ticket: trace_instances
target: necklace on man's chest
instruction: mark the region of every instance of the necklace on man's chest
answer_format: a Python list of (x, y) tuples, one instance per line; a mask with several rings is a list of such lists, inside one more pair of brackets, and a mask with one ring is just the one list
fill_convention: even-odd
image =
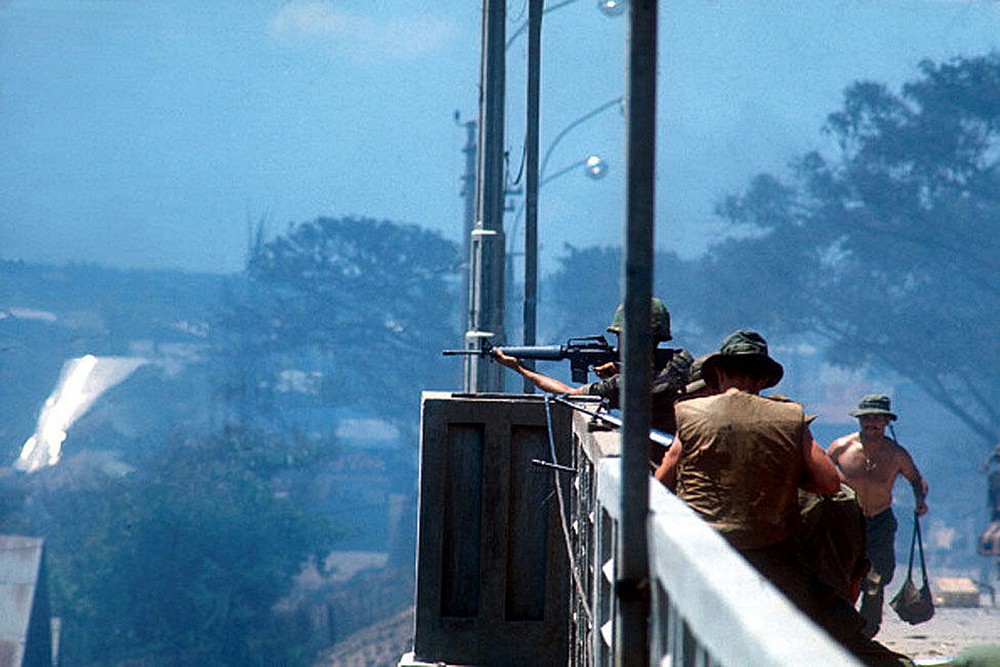
[(862, 443), (861, 448), (862, 454), (864, 458), (864, 470), (869, 473), (872, 472), (878, 468), (878, 457), (874, 452), (870, 452)]

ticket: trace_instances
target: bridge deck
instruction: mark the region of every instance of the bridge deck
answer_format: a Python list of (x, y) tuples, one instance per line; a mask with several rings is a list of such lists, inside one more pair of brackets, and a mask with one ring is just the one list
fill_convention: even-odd
[[(931, 620), (920, 625), (912, 626), (898, 619), (890, 608), (886, 607), (882, 628), (876, 639), (891, 649), (909, 656), (923, 665), (945, 664), (944, 660), (952, 658), (965, 648), (975, 645), (1000, 642), (1000, 607), (989, 606), (989, 599), (984, 596), (983, 606), (976, 608), (957, 608), (939, 607)], [(895, 581), (890, 586), (890, 590), (895, 591)]]

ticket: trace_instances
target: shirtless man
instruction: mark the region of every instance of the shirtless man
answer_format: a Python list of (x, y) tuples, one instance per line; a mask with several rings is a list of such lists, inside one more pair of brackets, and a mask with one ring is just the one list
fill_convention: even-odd
[(828, 453), (838, 468), (845, 483), (854, 489), (866, 519), (867, 543), (867, 556), (872, 566), (865, 584), (860, 611), (866, 622), (865, 634), (871, 638), (878, 632), (881, 622), (885, 588), (892, 579), (895, 567), (894, 541), (897, 524), (892, 508), (892, 490), (897, 477), (901, 475), (909, 481), (914, 493), (916, 514), (921, 517), (929, 511), (925, 499), (929, 487), (908, 452), (891, 438), (885, 435), (885, 429), (896, 416), (890, 409), (890, 397), (879, 394), (871, 394), (862, 398), (857, 409), (849, 414), (859, 419), (860, 431), (836, 439), (828, 449)]

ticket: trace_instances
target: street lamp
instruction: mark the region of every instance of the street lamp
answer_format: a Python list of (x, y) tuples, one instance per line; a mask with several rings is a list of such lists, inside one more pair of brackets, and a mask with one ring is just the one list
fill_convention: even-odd
[[(562, 168), (552, 174), (541, 178), (538, 184), (539, 188), (558, 178), (583, 167), (583, 175), (592, 180), (601, 180), (606, 176), (610, 165), (600, 156), (595, 154), (591, 154)], [(516, 241), (520, 223), (525, 211), (525, 202), (523, 198), (518, 207), (509, 233), (506, 238), (511, 247), (509, 254), (513, 254), (513, 245)]]
[(597, 180), (603, 179), (606, 174), (607, 166), (605, 162), (597, 155), (590, 155), (585, 162), (585, 174), (592, 179)]
[(626, 0), (599, 0), (597, 4), (599, 10), (608, 16), (618, 16), (624, 13), (626, 9)]
[[(519, 255), (524, 258), (525, 252), (515, 252), (513, 246), (517, 236), (520, 223), (524, 216), (525, 200), (522, 198), (506, 241), (511, 245), (506, 254), (507, 260), (506, 282), (508, 299), (507, 304), (508, 310), (507, 317), (510, 325), (516, 320), (514, 308), (514, 258)], [(538, 189), (560, 177), (583, 168), (583, 175), (592, 180), (598, 181), (608, 175), (608, 163), (599, 155), (590, 155), (566, 166), (551, 175), (540, 179), (538, 183)], [(531, 285), (527, 281), (530, 275), (537, 275), (537, 268), (533, 272), (525, 261), (525, 283), (524, 306), (529, 316), (535, 309), (535, 301), (530, 301), (527, 292)], [(526, 337), (530, 335), (531, 321), (522, 314), (522, 341), (523, 345), (534, 344), (534, 340)], [(533, 393), (534, 385), (526, 381), (524, 388), (525, 393)], [(524, 235), (526, 243), (528, 235)]]
[(606, 102), (583, 114), (571, 122), (559, 132), (549, 146), (541, 161), (539, 172), (540, 171), (541, 178), (544, 178), (548, 163), (554, 151), (561, 141), (573, 130), (585, 122), (607, 110), (617, 106), (620, 112), (623, 112), (624, 96), (619, 96)]
[[(545, 179), (548, 163), (556, 147), (571, 131), (590, 119), (616, 106), (623, 110), (624, 96), (619, 96), (604, 103), (575, 119), (560, 132), (551, 143), (540, 163), (537, 162), (537, 130), (529, 143), (529, 156), (534, 158), (528, 161), (529, 169), (529, 178), (534, 177), (537, 181), (529, 180), (525, 195), (525, 203), (527, 207), (524, 249), (525, 260), (524, 273), (524, 311), (522, 337), (525, 345), (535, 345), (537, 322), (538, 253), (537, 226), (537, 189)], [(592, 178), (602, 176), (605, 172), (604, 162), (594, 156), (590, 156), (583, 162), (596, 158), (588, 167), (588, 173)], [(533, 384), (525, 381), (523, 390), (527, 393), (533, 392)], [(532, 119), (537, 129), (537, 112)], [(581, 165), (576, 164), (569, 169), (573, 169)], [(537, 171), (533, 168), (538, 165)]]
[(584, 166), (584, 175), (593, 180), (602, 180), (606, 175), (608, 167), (607, 163), (599, 155), (590, 155), (585, 158), (577, 161), (559, 170), (550, 176), (545, 177), (540, 180), (539, 186), (543, 186), (561, 176)]
[[(620, 16), (625, 10), (625, 0), (599, 0), (597, 7), (605, 16), (612, 17)], [(519, 36), (525, 32), (529, 26), (529, 22), (527, 20), (512, 32), (506, 42), (506, 48), (509, 49)], [(547, 14), (564, 7), (573, 4), (579, 0), (562, 0), (545, 6), (541, 14)]]
[[(498, 342), (503, 343), (504, 280), (500, 274), (504, 267), (503, 192), (505, 188), (502, 161), (504, 114), (506, 52), (517, 37), (528, 30), (527, 92), (525, 149), (528, 172), (525, 189), (525, 275), (525, 344), (533, 344), (535, 333), (535, 296), (537, 288), (537, 190), (544, 167), (538, 168), (538, 135), (541, 23), (542, 15), (572, 4), (578, 0), (555, 0), (546, 6), (543, 0), (528, 0), (528, 20), (505, 40), (506, 0), (483, 0), (483, 26), (479, 136), (474, 149), (467, 148), (467, 155), (474, 155), (477, 165), (475, 182), (475, 228), (467, 236), (467, 315), (466, 346), (478, 333), (489, 332), (495, 334)], [(463, 373), (464, 391), (502, 390), (503, 376), (491, 367), (481, 368), (476, 356), (466, 357)], [(622, 13), (614, 10), (625, 0), (603, 1), (597, 7), (608, 17)], [(465, 216), (465, 226), (469, 227), (470, 215)], [(464, 188), (468, 197), (472, 189)]]

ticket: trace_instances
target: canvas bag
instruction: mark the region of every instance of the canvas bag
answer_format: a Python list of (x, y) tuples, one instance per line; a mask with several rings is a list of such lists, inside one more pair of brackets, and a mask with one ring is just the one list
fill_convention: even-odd
[[(914, 513), (914, 527), (910, 550), (908, 571), (906, 579), (902, 587), (889, 604), (902, 620), (914, 625), (924, 622), (933, 617), (935, 611), (926, 569), (919, 521), (919, 517)], [(922, 587), (918, 590), (913, 581), (913, 566), (915, 547), (919, 547), (920, 564), (923, 581)]]

